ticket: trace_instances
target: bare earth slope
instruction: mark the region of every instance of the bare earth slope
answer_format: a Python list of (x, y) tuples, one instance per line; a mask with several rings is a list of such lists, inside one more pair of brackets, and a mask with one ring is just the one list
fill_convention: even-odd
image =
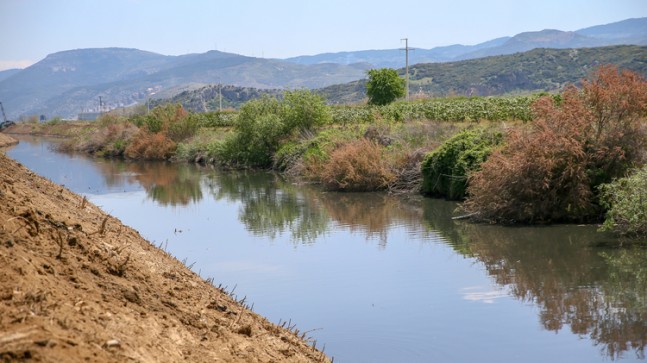
[(83, 362), (329, 362), (328, 358), (310, 346), (294, 332), (278, 327), (234, 301), (230, 296), (199, 277), (174, 258), (146, 241), (135, 231), (72, 192), (37, 175), (0, 153), (0, 361)]

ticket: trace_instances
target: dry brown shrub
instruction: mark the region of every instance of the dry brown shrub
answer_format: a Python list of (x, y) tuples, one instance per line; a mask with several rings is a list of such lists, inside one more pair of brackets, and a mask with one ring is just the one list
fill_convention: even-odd
[(60, 151), (77, 152), (81, 152), (106, 156), (118, 156), (122, 155), (126, 146), (130, 141), (138, 132), (138, 128), (130, 122), (116, 122), (105, 126), (96, 128), (89, 134), (79, 137), (73, 138), (61, 144), (58, 148)]
[(393, 179), (394, 175), (389, 169), (387, 164), (383, 157), (383, 148), (374, 142), (366, 139), (358, 139), (342, 145), (331, 153), (328, 162), (322, 167), (320, 178), (325, 187), (332, 190), (353, 191), (369, 191), (385, 189)]
[(157, 160), (164, 160), (172, 157), (176, 149), (176, 144), (163, 133), (151, 133), (145, 130), (141, 130), (125, 150), (125, 156), (134, 159)]
[(482, 166), (481, 171), (471, 175), (468, 191), (469, 197), (463, 207), (467, 212), (476, 214), (480, 219), (499, 222), (542, 223), (560, 221), (580, 221), (600, 217), (601, 212), (596, 195), (596, 187), (622, 175), (629, 168), (644, 162), (643, 155), (647, 137), (641, 121), (647, 111), (647, 82), (638, 75), (609, 66), (599, 68), (590, 81), (585, 81), (581, 90), (571, 86), (562, 95), (563, 101), (558, 105), (549, 97), (539, 99), (534, 106), (536, 117), (534, 123), (527, 128), (513, 130), (508, 134), (506, 147), (493, 153)]

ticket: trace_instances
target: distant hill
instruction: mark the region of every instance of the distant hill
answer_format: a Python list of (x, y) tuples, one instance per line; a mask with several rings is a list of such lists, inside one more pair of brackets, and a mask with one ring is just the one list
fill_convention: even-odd
[(219, 85), (211, 85), (207, 86), (188, 89), (170, 98), (157, 99), (151, 102), (151, 107), (161, 103), (181, 103), (185, 109), (194, 112), (206, 112), (218, 110), (221, 104), (223, 109), (232, 108), (238, 108), (247, 101), (267, 95), (274, 96), (280, 95), (283, 91), (279, 89), (261, 89), (228, 85), (223, 85), (221, 89)]
[[(538, 48), (553, 48), (558, 49), (609, 46), (610, 45), (647, 45), (647, 18), (639, 18), (626, 20), (609, 24), (596, 26), (574, 31), (546, 30), (521, 33), (511, 37), (504, 37), (471, 46), (461, 45), (455, 45), (425, 49), (418, 48), (409, 53), (409, 64), (456, 61), (479, 58), (490, 56), (511, 54)], [(344, 64), (349, 64), (358, 62), (367, 63), (377, 68), (382, 67), (400, 68), (404, 66), (404, 51), (398, 49), (372, 50), (349, 52), (331, 53), (294, 57), (285, 60), (300, 64), (313, 64), (329, 62)]]
[[(186, 91), (191, 91), (215, 84), (257, 89), (318, 88), (342, 84), (328, 89), (336, 101), (358, 99), (362, 82), (351, 85), (347, 83), (364, 78), (368, 69), (376, 67), (403, 68), (404, 51), (397, 49), (334, 53), (296, 57), (285, 60), (256, 58), (216, 51), (178, 56), (167, 56), (135, 49), (113, 48), (71, 50), (51, 54), (41, 61), (23, 70), (0, 71), (0, 98), (10, 119), (26, 115), (73, 117), (81, 111), (97, 111), (101, 105), (104, 109), (123, 107), (157, 98), (169, 98)], [(410, 65), (422, 64), (412, 68), (413, 75), (412, 90), (445, 94), (451, 88), (458, 93), (498, 94), (503, 92), (542, 89), (553, 89), (565, 80), (572, 81), (582, 77), (585, 73), (561, 62), (557, 69), (550, 59), (534, 59), (535, 64), (517, 60), (524, 66), (519, 69), (509, 69), (494, 63), (509, 64), (510, 58), (490, 58), (494, 56), (519, 53), (538, 48), (577, 48), (581, 58), (588, 53), (585, 49), (620, 44), (647, 45), (647, 18), (640, 18), (568, 32), (553, 30), (523, 33), (470, 46), (460, 45), (410, 51)], [(624, 52), (613, 56), (601, 51), (604, 57), (627, 63)], [(235, 104), (252, 93), (245, 91), (238, 97), (232, 97), (231, 104)], [(484, 57), (488, 59), (474, 63), (453, 63), (459, 60), (470, 60)], [(478, 65), (486, 64), (492, 74), (480, 74)], [(641, 53), (630, 66), (636, 66), (645, 55)], [(436, 68), (444, 71), (446, 75), (434, 73)], [(547, 51), (546, 56), (562, 57)], [(441, 62), (452, 62), (447, 65), (433, 64)], [(569, 69), (572, 73), (563, 73), (562, 69)], [(446, 79), (456, 81), (452, 86)]]
[[(595, 67), (604, 64), (615, 64), (621, 68), (635, 71), (647, 77), (647, 46), (610, 46), (606, 47), (571, 49), (536, 49), (526, 52), (453, 62), (420, 64), (410, 67), (410, 93), (415, 96), (418, 92), (425, 96), (444, 96), (448, 95), (479, 96), (500, 95), (508, 93), (524, 93), (561, 90), (568, 83), (576, 84), (588, 76)], [(365, 98), (365, 79), (345, 84), (326, 87), (319, 91), (332, 103), (347, 103), (358, 102)], [(401, 68), (400, 73), (405, 74)]]
[(300, 87), (315, 88), (355, 80), (364, 76), (368, 66), (331, 64), (301, 65), (278, 60), (256, 58), (215, 51), (179, 56), (166, 56), (134, 49), (114, 48), (72, 50), (56, 53), (35, 64), (0, 81), (0, 100), (5, 106), (8, 117), (16, 119), (22, 115), (44, 114), (50, 116), (72, 117), (84, 110), (98, 110), (100, 99), (104, 109), (126, 106), (139, 102), (145, 102), (147, 98), (170, 97), (185, 90), (218, 83), (263, 89), (268, 88), (296, 88)]
[(0, 71), (0, 81), (1, 81), (21, 71), (21, 69), (10, 69), (6, 70)]
[[(361, 63), (367, 64), (372, 68), (379, 68), (383, 67), (398, 68), (402, 66), (404, 61), (404, 49), (388, 49), (386, 50), (371, 50), (331, 53), (325, 53), (316, 55), (292, 57), (285, 60), (287, 61), (299, 64), (315, 64), (328, 63), (351, 64)], [(418, 48), (410, 52), (410, 64), (451, 61), (465, 54), (501, 45), (505, 43), (511, 37), (502, 37), (486, 42), (471, 46), (459, 44), (428, 49), (424, 49)]]

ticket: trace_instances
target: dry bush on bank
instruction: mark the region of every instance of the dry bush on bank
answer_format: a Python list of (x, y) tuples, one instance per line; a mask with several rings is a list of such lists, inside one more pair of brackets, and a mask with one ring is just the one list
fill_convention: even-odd
[(642, 164), (647, 140), (647, 135), (641, 121), (647, 111), (647, 81), (634, 73), (626, 71), (619, 72), (617, 68), (610, 66), (603, 66), (594, 74), (592, 80), (583, 82), (582, 91), (571, 86), (563, 94), (561, 104), (557, 105), (552, 98), (541, 98), (534, 106), (536, 121), (528, 128), (514, 130), (507, 136), (507, 147), (493, 153), (478, 172), (474, 174), (470, 180), (468, 191), (469, 197), (463, 207), (467, 212), (478, 213), (479, 219), (502, 222), (544, 223), (558, 221), (579, 221), (599, 218), (602, 213), (595, 193), (596, 187), (624, 174), (628, 168)]
[(367, 139), (359, 139), (340, 146), (330, 154), (330, 158), (326, 164), (322, 167), (320, 178), (325, 187), (332, 190), (353, 191), (368, 191), (385, 189), (394, 178), (393, 174), (388, 167), (382, 156), (383, 148), (374, 142)]
[(151, 133), (145, 130), (141, 130), (125, 150), (125, 156), (133, 159), (156, 160), (162, 160), (169, 159), (174, 153), (176, 149), (176, 144), (163, 133)]
[(80, 152), (104, 156), (119, 156), (123, 155), (126, 145), (134, 138), (138, 131), (137, 127), (131, 123), (123, 120), (119, 121), (110, 122), (100, 125), (103, 127), (94, 128), (91, 133), (75, 138), (61, 144), (58, 148), (61, 151), (68, 151)]

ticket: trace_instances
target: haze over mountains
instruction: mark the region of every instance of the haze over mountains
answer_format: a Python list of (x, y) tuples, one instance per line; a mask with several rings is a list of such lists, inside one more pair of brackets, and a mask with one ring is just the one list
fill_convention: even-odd
[[(100, 100), (105, 109), (145, 102), (149, 98), (170, 97), (181, 92), (217, 83), (263, 89), (290, 88), (321, 88), (362, 79), (370, 68), (389, 67), (400, 68), (404, 67), (404, 52), (398, 49), (332, 53), (290, 58), (285, 60), (256, 58), (216, 51), (178, 56), (167, 56), (135, 49), (113, 48), (101, 48), (64, 51), (49, 55), (41, 61), (23, 70), (0, 71), (0, 101), (4, 104), (8, 117), (12, 119), (28, 115), (58, 116), (72, 118), (81, 111), (97, 110)], [(457, 45), (410, 51), (410, 64), (447, 62), (518, 53), (537, 48), (586, 48), (622, 44), (647, 45), (647, 17), (587, 28), (572, 32), (549, 30), (522, 33), (511, 37), (500, 38), (472, 46)], [(488, 86), (487, 90), (496, 90), (498, 86)], [(467, 67), (464, 72), (471, 72)]]
[[(590, 27), (575, 31), (546, 30), (521, 33), (511, 37), (504, 37), (495, 39), (475, 45), (454, 45), (425, 49), (416, 49), (409, 54), (410, 64), (455, 61), (522, 52), (537, 48), (553, 48), (558, 49), (592, 47), (626, 44), (637, 45), (647, 45), (647, 18), (637, 18), (609, 24)], [(300, 64), (313, 64), (329, 62), (343, 64), (349, 64), (359, 62), (366, 62), (376, 67), (393, 67), (400, 68), (403, 64), (403, 51), (398, 48), (388, 50), (370, 50), (354, 52), (327, 53), (309, 56), (302, 56), (285, 59)]]

